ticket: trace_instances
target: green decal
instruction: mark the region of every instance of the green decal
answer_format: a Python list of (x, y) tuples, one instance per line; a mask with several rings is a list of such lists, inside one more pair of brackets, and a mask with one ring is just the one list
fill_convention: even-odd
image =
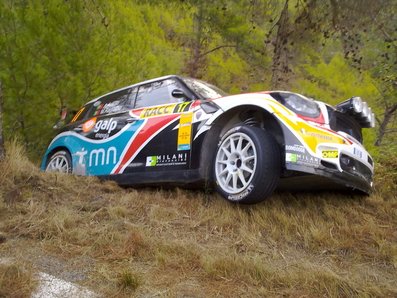
[(146, 162), (146, 166), (156, 166), (157, 164), (157, 156), (148, 156)]

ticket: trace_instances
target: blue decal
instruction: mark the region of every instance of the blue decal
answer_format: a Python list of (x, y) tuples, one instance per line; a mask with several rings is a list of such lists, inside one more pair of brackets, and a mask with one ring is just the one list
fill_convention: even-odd
[(177, 150), (179, 151), (190, 150), (190, 144), (181, 144), (183, 145), (178, 145), (178, 146)]
[(74, 173), (80, 175), (109, 175), (112, 171), (119, 161), (124, 150), (145, 120), (139, 120), (125, 127), (115, 135), (107, 139), (101, 140), (91, 140), (73, 132), (65, 132), (56, 137), (47, 150), (41, 166), (42, 170), (45, 170), (45, 160), (48, 159), (48, 154), (58, 147), (66, 147), (70, 152), (72, 156), (73, 170)]

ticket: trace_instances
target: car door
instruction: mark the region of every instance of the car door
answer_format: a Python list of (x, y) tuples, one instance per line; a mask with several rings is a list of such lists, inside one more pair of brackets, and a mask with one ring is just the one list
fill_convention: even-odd
[(134, 109), (130, 111), (130, 117), (137, 121), (142, 121), (134, 138), (123, 153), (118, 166), (114, 172), (115, 174), (126, 173), (185, 170), (189, 168), (190, 160), (192, 121), (192, 113), (190, 110), (192, 103), (185, 95), (189, 90), (184, 90), (184, 86), (175, 77), (144, 84), (139, 87), (135, 101)]

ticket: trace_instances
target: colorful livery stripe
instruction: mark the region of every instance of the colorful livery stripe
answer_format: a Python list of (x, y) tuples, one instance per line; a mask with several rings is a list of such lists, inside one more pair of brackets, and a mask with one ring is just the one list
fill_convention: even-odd
[(135, 137), (123, 154), (120, 159), (120, 163), (116, 166), (112, 172), (112, 174), (118, 174), (122, 173), (125, 169), (140, 151), (144, 148), (146, 144), (158, 134), (175, 120), (181, 116), (177, 114), (174, 114), (161, 117), (148, 118), (140, 128), (139, 132), (135, 136)]

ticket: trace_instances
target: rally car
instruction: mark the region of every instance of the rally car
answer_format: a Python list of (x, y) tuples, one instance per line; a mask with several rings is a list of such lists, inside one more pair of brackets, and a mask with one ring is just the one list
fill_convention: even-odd
[(292, 92), (272, 91), (233, 95), (228, 95), (216, 87), (200, 80), (171, 75), (138, 83), (106, 94), (86, 103), (60, 131), (50, 144), (43, 158), (41, 166), (43, 170), (97, 176), (115, 180), (122, 185), (159, 185), (169, 184), (210, 187), (215, 187), (220, 194), (229, 201), (246, 204), (259, 202), (270, 196), (277, 187), (311, 190), (315, 187), (333, 188), (338, 187), (357, 190), (364, 193), (371, 192), (374, 166), (372, 158), (363, 146), (362, 128), (374, 127), (375, 117), (368, 105), (358, 97), (353, 97), (334, 107)]

